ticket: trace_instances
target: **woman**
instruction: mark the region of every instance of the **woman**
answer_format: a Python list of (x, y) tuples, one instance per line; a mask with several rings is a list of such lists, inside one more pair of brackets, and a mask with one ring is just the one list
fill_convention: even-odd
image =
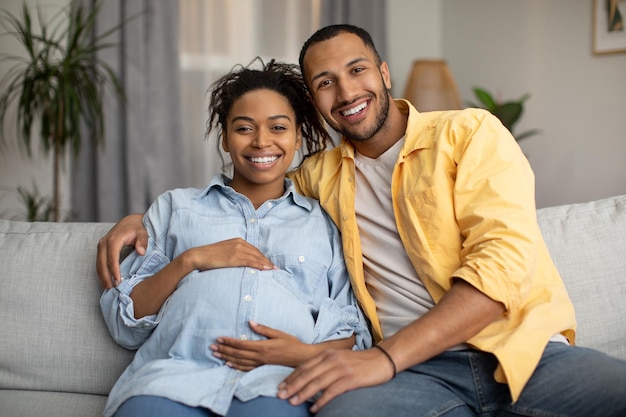
[[(150, 236), (146, 254), (132, 253), (121, 265), (123, 282), (102, 294), (101, 307), (107, 325), (116, 342), (129, 349), (138, 349), (134, 359), (111, 390), (104, 416), (280, 416), (309, 416), (307, 404), (296, 408), (276, 397), (277, 385), (300, 363), (326, 348), (365, 348), (371, 345), (367, 324), (353, 297), (344, 263), (338, 231), (316, 201), (297, 194), (291, 182), (284, 177), (303, 141), (308, 155), (323, 149), (328, 138), (317, 112), (308, 98), (297, 66), (272, 61), (258, 70), (242, 66), (218, 80), (214, 87), (209, 108), (208, 132), (217, 128), (221, 144), (232, 160), (233, 176), (217, 175), (204, 190), (180, 189), (164, 193), (151, 206), (143, 219)], [(282, 341), (260, 367), (257, 359), (235, 367), (216, 346), (219, 339), (263, 340), (264, 334)]]

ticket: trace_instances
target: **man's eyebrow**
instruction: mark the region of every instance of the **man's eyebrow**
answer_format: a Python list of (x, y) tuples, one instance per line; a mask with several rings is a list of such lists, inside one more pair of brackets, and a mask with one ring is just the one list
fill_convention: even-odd
[(311, 78), (311, 82), (312, 82), (320, 78), (324, 77), (329, 74), (329, 71), (323, 71), (316, 75)]
[[(358, 57), (346, 63), (345, 67), (349, 67), (353, 65), (363, 61), (367, 61), (367, 57)], [(328, 75), (331, 72), (327, 71), (323, 71), (311, 77), (311, 82)]]

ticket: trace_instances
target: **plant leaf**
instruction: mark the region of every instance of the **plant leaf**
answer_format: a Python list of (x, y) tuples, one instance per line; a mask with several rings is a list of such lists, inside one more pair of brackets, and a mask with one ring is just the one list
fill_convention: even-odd
[[(124, 25), (125, 21), (99, 35), (95, 35), (96, 18), (102, 4), (102, 0), (96, 0), (89, 6), (82, 0), (70, 0), (69, 4), (47, 21), (41, 7), (37, 5), (36, 26), (25, 1), (22, 5), (20, 18), (0, 9), (0, 24), (6, 31), (23, 49), (25, 54), (15, 55), (0, 53), (0, 60), (18, 62), (0, 79), (0, 145), (4, 146), (4, 130), (9, 108), (16, 107), (16, 130), (20, 147), (30, 157), (32, 130), (38, 120), (40, 148), (45, 154), (52, 150), (62, 163), (68, 146), (76, 156), (81, 146), (81, 122), (94, 129), (90, 140), (97, 144), (103, 143), (104, 131), (104, 110), (102, 102), (103, 90), (109, 88), (120, 101), (125, 101), (124, 89), (116, 74), (107, 64), (96, 56), (96, 52), (117, 45), (104, 40)], [(55, 187), (55, 202), (59, 192)]]
[(479, 101), (483, 104), (484, 108), (492, 112), (497, 108), (496, 103), (491, 94), (484, 89), (477, 87), (475, 87), (473, 91)]
[(523, 111), (523, 105), (519, 102), (507, 102), (497, 107), (493, 112), (500, 120), (507, 129), (512, 132), (513, 131), (513, 127), (520, 117)]
[(524, 132), (520, 134), (515, 135), (516, 142), (517, 141), (519, 141), (531, 136), (541, 133), (542, 132), (538, 129), (533, 129)]

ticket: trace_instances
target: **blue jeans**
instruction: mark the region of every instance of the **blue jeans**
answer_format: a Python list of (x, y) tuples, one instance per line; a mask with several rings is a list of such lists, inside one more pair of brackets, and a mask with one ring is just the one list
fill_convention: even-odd
[[(148, 396), (136, 396), (125, 401), (115, 413), (113, 417), (218, 417), (218, 415), (205, 408), (199, 407), (191, 407), (162, 397)], [(311, 404), (306, 403), (296, 407), (290, 405), (287, 401), (272, 397), (259, 397), (252, 400), (244, 402), (234, 399), (225, 417), (310, 417), (311, 415), (308, 410)]]
[(316, 417), (379, 417), (383, 416), (404, 417), (464, 417), (475, 416), (488, 417), (523, 416), (546, 417), (564, 416), (571, 417), (626, 417), (626, 362), (606, 355), (594, 350), (553, 342), (548, 345), (536, 370), (516, 403), (512, 404), (507, 385), (495, 382), (493, 375), (498, 362), (493, 355), (473, 350), (448, 352), (398, 374), (394, 379), (382, 385), (349, 391), (337, 397), (320, 410)]

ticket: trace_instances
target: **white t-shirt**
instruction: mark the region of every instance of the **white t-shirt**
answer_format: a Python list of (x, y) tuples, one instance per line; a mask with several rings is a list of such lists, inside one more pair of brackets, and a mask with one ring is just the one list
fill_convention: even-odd
[(384, 336), (388, 337), (418, 318), (434, 306), (434, 302), (419, 278), (406, 253), (398, 232), (392, 207), (391, 184), (392, 173), (404, 140), (402, 139), (378, 158), (372, 159), (356, 153), (355, 157), (356, 173), (356, 193), (355, 208), (362, 248), (365, 279), (368, 289), (375, 300)]

